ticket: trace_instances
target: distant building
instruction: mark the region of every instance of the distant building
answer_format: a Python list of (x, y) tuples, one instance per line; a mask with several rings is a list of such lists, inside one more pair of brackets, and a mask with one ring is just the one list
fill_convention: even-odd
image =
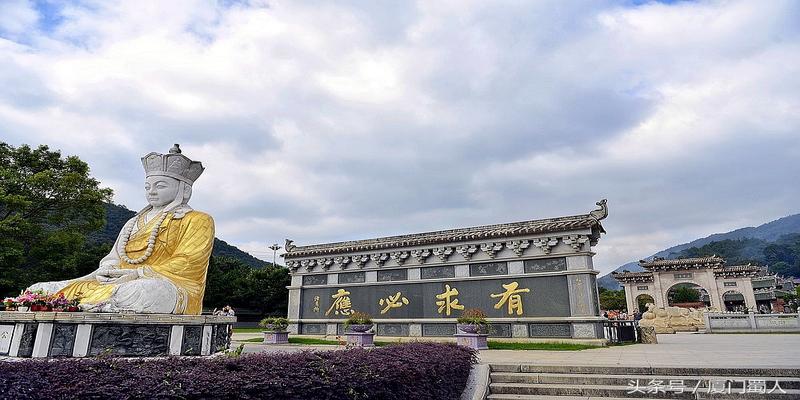
[(767, 311), (782, 311), (782, 296), (794, 287), (792, 281), (769, 274), (766, 268), (752, 265), (743, 265), (727, 266), (723, 258), (716, 256), (697, 258), (671, 259), (655, 258), (650, 261), (640, 260), (639, 264), (646, 270), (642, 272), (632, 272), (612, 273), (613, 277), (624, 286), (628, 310), (641, 310), (646, 303), (654, 303), (658, 308), (674, 305), (673, 297), (676, 290), (681, 287), (690, 287), (699, 291), (701, 295), (699, 301), (710, 307), (725, 311), (741, 311), (745, 309)]

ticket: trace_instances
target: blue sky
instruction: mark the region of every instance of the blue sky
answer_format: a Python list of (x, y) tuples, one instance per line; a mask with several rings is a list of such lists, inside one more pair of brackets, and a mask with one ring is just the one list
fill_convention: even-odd
[(623, 2), (475, 2), (121, 1), (62, 2), (11, 0), (0, 2), (0, 140), (16, 145), (44, 143), (90, 162), (93, 174), (115, 191), (115, 201), (136, 210), (143, 206), (139, 157), (153, 150), (166, 151), (175, 141), (208, 168), (196, 185), (192, 205), (215, 216), (219, 237), (258, 255), (272, 256), (266, 246), (287, 237), (304, 244), (586, 213), (598, 199), (608, 198), (611, 214), (605, 223), (608, 233), (596, 248), (596, 266), (604, 272), (681, 242), (799, 212), (800, 140), (800, 3), (793, 1)]

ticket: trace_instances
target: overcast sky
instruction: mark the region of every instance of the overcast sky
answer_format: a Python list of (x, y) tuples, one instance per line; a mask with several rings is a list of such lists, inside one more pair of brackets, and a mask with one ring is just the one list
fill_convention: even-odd
[(204, 162), (206, 171), (196, 184), (192, 206), (215, 217), (218, 237), (269, 260), (268, 244), (292, 237), (300, 245), (586, 213), (602, 198), (608, 198), (607, 233), (596, 248), (595, 267), (604, 272), (665, 248), (714, 233), (763, 223), (800, 210), (800, 1), (614, 2), (360, 1), (102, 1), (76, 2), (1, 0), (0, 5), (0, 140), (13, 144), (46, 144), (89, 162), (93, 175), (115, 191), (115, 201), (137, 211), (144, 205), (140, 156), (179, 143), (188, 157)]

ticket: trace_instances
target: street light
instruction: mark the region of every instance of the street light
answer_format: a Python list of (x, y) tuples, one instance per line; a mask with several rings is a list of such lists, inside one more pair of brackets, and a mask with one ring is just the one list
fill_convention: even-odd
[(283, 248), (276, 243), (268, 247), (269, 249), (273, 250), (273, 267), (276, 266), (276, 253), (279, 249)]

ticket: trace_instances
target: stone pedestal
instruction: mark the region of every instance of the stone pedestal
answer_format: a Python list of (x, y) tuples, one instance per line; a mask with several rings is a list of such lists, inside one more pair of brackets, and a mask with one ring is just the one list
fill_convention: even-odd
[(288, 331), (282, 331), (284, 332), (276, 331), (263, 331), (264, 339), (263, 344), (288, 344)]
[(643, 327), (639, 326), (639, 333), (640, 339), (642, 344), (657, 344), (658, 342), (655, 328), (651, 326), (647, 326)]
[(366, 332), (346, 332), (347, 343), (349, 346), (364, 347), (374, 347), (374, 333)]
[(479, 350), (488, 349), (488, 345), (487, 340), (488, 335), (484, 334), (462, 333), (456, 333), (455, 335), (458, 345), (465, 346), (474, 349)]
[(189, 356), (208, 355), (228, 349), (233, 325), (236, 321), (235, 317), (222, 316), (115, 313), (55, 312), (0, 312), (0, 356), (32, 358), (57, 357), (91, 357), (105, 354), (127, 357), (147, 357), (177, 355)]

